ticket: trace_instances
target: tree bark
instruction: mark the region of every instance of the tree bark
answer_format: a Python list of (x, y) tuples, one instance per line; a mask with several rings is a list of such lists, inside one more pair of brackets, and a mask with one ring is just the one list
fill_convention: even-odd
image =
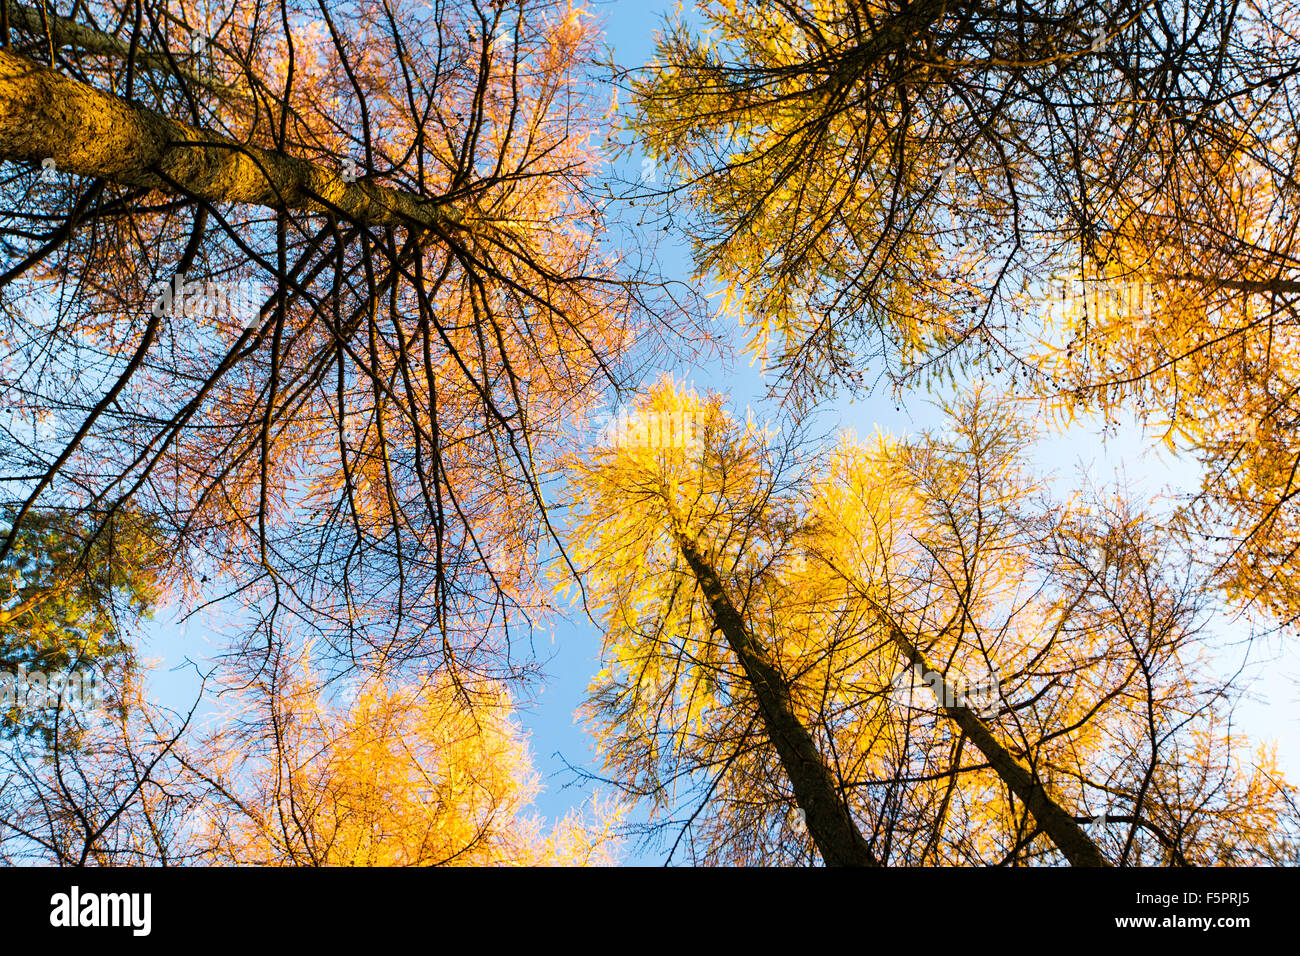
[[(1072, 815), (1066, 812), (1047, 790), (1034, 772), (1015, 757), (994, 735), (986, 722), (967, 706), (947, 703), (956, 694), (949, 694), (946, 679), (938, 702), (946, 716), (953, 720), (979, 750), (999, 777), (1024, 804), (1038, 824), (1073, 866), (1105, 867), (1110, 865), (1091, 838), (1086, 834)], [(926, 657), (883, 609), (876, 605), (875, 610), (910, 666), (926, 671), (933, 671)]]
[(281, 211), (333, 214), (362, 226), (401, 226), (419, 230), (455, 226), (462, 216), (451, 204), (363, 181), (345, 182), (338, 171), (272, 150), (264, 149), (182, 124), (79, 81), (7, 49), (0, 49), (0, 159), (40, 162), (49, 157), (60, 170), (126, 185), (189, 195), (213, 203), (244, 203)]
[(766, 730), (794, 790), (796, 803), (804, 812), (807, 829), (827, 866), (880, 866), (857, 827), (828, 768), (806, 727), (791, 708), (788, 684), (747, 629), (739, 613), (725, 593), (720, 578), (705, 555), (677, 521), (674, 531), (676, 541), (706, 598), (717, 627), (737, 657), (757, 699)]

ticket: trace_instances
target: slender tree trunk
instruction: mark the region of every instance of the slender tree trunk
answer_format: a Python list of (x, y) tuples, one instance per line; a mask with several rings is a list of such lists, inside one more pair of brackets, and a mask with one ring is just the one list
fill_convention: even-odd
[(680, 521), (674, 530), (678, 545), (705, 596), (717, 627), (737, 657), (757, 699), (766, 730), (794, 790), (796, 802), (804, 812), (807, 829), (827, 866), (880, 866), (854, 822), (831, 773), (809, 733), (791, 707), (788, 684), (747, 629), (740, 615), (726, 594), (716, 570), (691, 537), (683, 531)]
[[(945, 682), (939, 690), (940, 705), (945, 715), (952, 719), (978, 749), (1001, 779), (1024, 804), (1038, 824), (1072, 865), (1102, 867), (1110, 865), (1091, 838), (1085, 833), (1072, 815), (1066, 812), (1047, 790), (1035, 772), (1020, 761), (998, 741), (986, 722), (967, 706), (948, 703), (957, 698)], [(934, 671), (925, 656), (888, 615), (877, 606), (877, 614), (884, 620), (894, 642), (910, 665), (925, 671)]]
[(329, 212), (359, 225), (428, 229), (454, 226), (462, 217), (451, 204), (362, 181), (345, 182), (338, 171), (275, 151), (246, 145), (224, 136), (187, 126), (79, 81), (7, 49), (0, 49), (0, 159), (39, 163), (48, 158), (61, 170), (132, 186), (191, 196), (213, 203), (245, 203), (282, 211)]

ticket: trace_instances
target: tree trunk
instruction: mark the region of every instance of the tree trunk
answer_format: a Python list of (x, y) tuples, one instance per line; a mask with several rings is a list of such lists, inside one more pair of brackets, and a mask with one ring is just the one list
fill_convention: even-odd
[[(946, 681), (939, 691), (941, 710), (953, 720), (979, 750), (1000, 778), (1025, 805), (1038, 824), (1072, 865), (1102, 867), (1110, 865), (1091, 838), (1085, 833), (1072, 815), (1066, 812), (1047, 790), (1034, 772), (1015, 757), (996, 738), (985, 721), (967, 706), (947, 703), (957, 697), (949, 691)], [(924, 655), (884, 611), (877, 606), (876, 611), (885, 623), (893, 639), (910, 666), (927, 671), (933, 671)]]
[(747, 629), (742, 618), (723, 590), (721, 580), (709, 560), (679, 525), (674, 530), (677, 543), (706, 598), (716, 625), (739, 660), (757, 699), (766, 730), (794, 790), (796, 803), (804, 811), (807, 829), (827, 866), (880, 866), (854, 822), (830, 772), (808, 731), (791, 707), (788, 684)]
[(338, 171), (278, 152), (248, 145), (182, 124), (79, 81), (7, 49), (0, 49), (0, 159), (35, 162), (52, 159), (57, 169), (126, 185), (191, 196), (212, 203), (245, 203), (276, 210), (334, 214), (347, 221), (366, 226), (401, 226), (421, 230), (455, 225), (462, 217), (450, 204), (362, 181), (345, 182)]

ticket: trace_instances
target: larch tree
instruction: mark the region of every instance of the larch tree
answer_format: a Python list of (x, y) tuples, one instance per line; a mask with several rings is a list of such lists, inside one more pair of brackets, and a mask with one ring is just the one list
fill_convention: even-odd
[(6, 786), (0, 790), (0, 860), (8, 864), (98, 865), (433, 866), (610, 865), (618, 859), (625, 804), (598, 796), (547, 827), (530, 808), (541, 786), (511, 695), (497, 679), (472, 680), (444, 671), (421, 681), (373, 674), (347, 681), (330, 681), (313, 668), (308, 651), (295, 662), (277, 654), (269, 664), (223, 673), (225, 708), (218, 714), (177, 713), (157, 704), (134, 673), (114, 687), (124, 706), (54, 723), (55, 734), (75, 734), (77, 746), (46, 749), (20, 742), (0, 752)]
[[(1026, 3), (1011, 7), (936, 0), (804, 0), (775, 4), (726, 0), (699, 4), (694, 18), (674, 18), (660, 31), (655, 59), (622, 75), (633, 97), (628, 147), (644, 149), (673, 174), (640, 189), (693, 210), (678, 221), (692, 239), (700, 277), (719, 280), (754, 332), (751, 345), (784, 369), (797, 392), (860, 382), (864, 363), (882, 352), (894, 377), (904, 382), (947, 354), (984, 353), (1006, 368), (1026, 355), (1018, 326), (1026, 289), (1065, 269), (1092, 271), (1107, 261), (1110, 227), (1189, 192), (1183, 179), (1234, 149), (1270, 154), (1278, 183), (1287, 181), (1286, 128), (1300, 57), (1290, 18), (1265, 5), (1203, 0), (1171, 5), (1136, 0)], [(1187, 200), (1186, 216), (1167, 220), (1163, 238), (1186, 252), (1178, 227), (1212, 233)], [(1256, 249), (1259, 261), (1282, 267), (1285, 252)], [(1219, 280), (1204, 262), (1200, 283), (1214, 289)]]
[(662, 201), (691, 238), (701, 281), (720, 283), (727, 307), (750, 329), (750, 345), (782, 373), (796, 400), (867, 384), (870, 365), (902, 392), (945, 377), (993, 379), (1070, 417), (1093, 412), (1109, 422), (1129, 410), (1169, 445), (1204, 461), (1205, 486), (1183, 515), (1230, 598), (1256, 604), (1291, 625), (1297, 619), (1296, 478), (1294, 341), (1300, 264), (1295, 245), (1298, 185), (1295, 121), (1300, 82), (1300, 36), (1290, 3), (1227, 0), (1034, 2), (1009, 6), (928, 0), (754, 2), (698, 3), (698, 17), (666, 23), (653, 61), (624, 75), (634, 103), (629, 142), (673, 170), (671, 183), (636, 189)]
[(241, 0), (213, 12), (201, 5), (88, 4), (65, 16), (10, 0), (0, 37), (0, 146), (6, 197), (0, 220), (6, 262), (0, 274), (0, 374), (14, 420), (0, 451), (15, 521), (0, 550), (12, 550), (26, 518), (43, 505), (110, 515), (127, 506), (157, 516), (171, 554), (188, 563), (173, 595), (238, 596), (257, 629), (272, 635), (286, 616), (310, 618), (344, 658), (362, 658), (374, 647), (417, 657), (489, 659), (508, 671), (507, 624), (540, 604), (529, 555), (549, 532), (544, 489), (565, 423), (600, 399), (637, 331), (639, 286), (632, 268), (606, 246), (594, 147), (605, 113), (587, 81), (596, 34), (590, 14), (568, 2), (332, 5)]
[[(313, 0), (235, 0), (222, 4), (125, 0), (54, 6), (8, 0), (0, 4), (0, 281), (0, 493), (8, 519), (0, 535), (0, 564), (9, 571), (50, 513), (64, 514), (85, 540), (102, 540), (129, 519), (147, 522), (157, 562), (149, 600), (185, 608), (220, 603), (236, 631), (221, 664), (256, 667), (311, 640), (329, 677), (382, 664), (395, 682), (443, 673), (459, 688), (535, 676), (538, 665), (513, 642), (548, 600), (534, 569), (537, 550), (555, 537), (546, 503), (573, 420), (619, 384), (652, 287), (629, 253), (610, 244), (597, 155), (610, 104), (592, 79), (598, 34), (593, 14), (570, 0), (321, 3)], [(177, 765), (186, 717), (147, 710), (103, 727), (99, 747), (52, 768), (13, 753), (11, 839), (55, 862), (176, 860), (184, 813), (204, 800)], [(40, 821), (59, 821), (59, 833), (41, 835)]]
[(64, 708), (50, 715), (48, 743), (24, 737), (9, 740), (0, 751), (0, 768), (6, 784), (0, 791), (0, 859), (5, 865), (70, 866), (176, 865), (199, 860), (190, 839), (195, 819), (209, 803), (209, 793), (192, 784), (192, 776), (177, 759), (195, 722), (196, 708), (177, 713), (152, 700), (139, 669), (119, 669), (109, 682), (109, 707)]
[[(543, 829), (525, 811), (537, 788), (511, 692), (539, 669), (515, 638), (552, 607), (538, 558), (552, 560), (604, 631), (603, 662), (584, 709), (613, 784), (650, 804), (649, 828), (700, 863), (1230, 865), (1293, 860), (1300, 837), (1296, 797), (1271, 755), (1232, 731), (1238, 688), (1213, 670), (1219, 591), (1292, 623), (1300, 618), (1296, 494), (1296, 118), (1300, 49), (1294, 16), (1253, 0), (1032, 0), (1012, 6), (944, 0), (713, 0), (663, 29), (654, 61), (626, 78), (633, 102), (628, 131), (667, 175), (637, 186), (636, 203), (662, 208), (691, 238), (700, 296), (716, 288), (799, 410), (838, 388), (866, 389), (872, 362), (898, 391), (953, 376), (990, 378), (1063, 416), (1128, 407), (1206, 465), (1203, 494), (1169, 521), (1089, 491), (1059, 501), (1026, 466), (1027, 429), (982, 392), (951, 410), (946, 434), (810, 447), (732, 418), (721, 403), (661, 381), (601, 447), (573, 452), (572, 432), (625, 377), (635, 342), (692, 312), (616, 243), (601, 150), (615, 110), (602, 98), (594, 16), (574, 0), (98, 0), (65, 5), (0, 0), (0, 651), (22, 667), (120, 666), (111, 706), (93, 715), (3, 713), (0, 861), (87, 864), (433, 865), (607, 862), (621, 807)], [(127, 636), (134, 618), (163, 603), (221, 606), (233, 636), (217, 664), (228, 711), (216, 729), (151, 701)], [(563, 481), (571, 491), (564, 531), (553, 508)]]
[(592, 685), (588, 713), (613, 780), (649, 804), (697, 861), (755, 863), (806, 860), (809, 843), (826, 864), (1008, 863), (1067, 861), (1082, 866), (1214, 859), (1235, 826), (1274, 834), (1281, 848), (1295, 840), (1294, 794), (1269, 760), (1242, 767), (1242, 740), (1225, 736), (1229, 690), (1201, 670), (1202, 589), (1196, 580), (1178, 580), (1173, 545), (1142, 517), (1112, 502), (1102, 522), (1082, 502), (1050, 503), (1021, 463), (1024, 428), (992, 412), (987, 398), (962, 412), (948, 439), (842, 446), (818, 458), (728, 417), (719, 405), (664, 382), (607, 448), (574, 460), (579, 514), (572, 552), (585, 574), (585, 599), (606, 635), (604, 667)]
[(207, 784), (212, 795), (203, 823), (191, 836), (200, 859), (217, 864), (384, 866), (489, 865), (592, 865), (612, 862), (619, 808), (597, 809), (594, 823), (575, 812), (544, 835), (538, 821), (524, 813), (540, 788), (527, 742), (518, 727), (508, 695), (495, 683), (478, 690), (470, 707), (464, 690), (444, 674), (422, 685), (395, 686), (381, 678), (370, 678), (349, 699), (331, 704), (323, 699), (319, 683), (302, 666), (259, 679), (255, 691), (267, 699), (253, 711), (258, 718), (219, 733), (183, 763)]
[(1257, 62), (1242, 78), (1256, 93), (1206, 102), (1191, 121), (1168, 131), (1152, 143), (1150, 159), (1134, 167), (1093, 223), (1098, 252), (1074, 274), (1050, 312), (1050, 324), (1029, 358), (1055, 380), (1040, 395), (1068, 420), (1083, 412), (1111, 417), (1128, 408), (1169, 448), (1199, 460), (1203, 470), (1202, 489), (1183, 511), (1187, 532), (1204, 542), (1218, 581), (1232, 600), (1260, 607), (1292, 627), (1300, 614), (1296, 577), (1296, 472), (1300, 451), (1293, 438), (1297, 415), (1297, 305), (1300, 301), (1300, 253), (1295, 244), (1298, 206), (1296, 96), (1285, 51), (1295, 43), (1294, 19), (1289, 23), (1258, 23), (1252, 40)]

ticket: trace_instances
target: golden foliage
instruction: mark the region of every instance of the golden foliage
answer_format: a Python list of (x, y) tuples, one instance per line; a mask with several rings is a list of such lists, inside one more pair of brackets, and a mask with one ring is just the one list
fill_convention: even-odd
[(611, 774), (632, 792), (650, 795), (655, 814), (690, 813), (693, 853), (710, 862), (791, 862), (805, 857), (808, 836), (791, 822), (791, 787), (762, 732), (750, 678), (719, 633), (697, 580), (674, 542), (683, 534), (705, 549), (746, 625), (787, 680), (792, 706), (834, 764), (840, 788), (865, 836), (889, 832), (889, 863), (987, 863), (1013, 858), (1052, 860), (1051, 844), (1027, 830), (1025, 810), (926, 688), (915, 684), (895, 633), (917, 646), (949, 686), (993, 685), (987, 725), (1001, 745), (1027, 766), (1069, 814), (1090, 819), (1106, 808), (1118, 821), (1090, 835), (1114, 862), (1246, 859), (1230, 830), (1247, 824), (1275, 835), (1255, 847), (1253, 859), (1284, 859), (1293, 790), (1274, 773), (1245, 772), (1236, 765), (1240, 742), (1204, 747), (1226, 720), (1220, 689), (1200, 666), (1201, 592), (1168, 571), (1178, 557), (1145, 517), (1116, 501), (1051, 501), (1023, 463), (1026, 428), (984, 395), (951, 412), (948, 432), (908, 441), (880, 437), (863, 445), (847, 438), (823, 455), (805, 459), (761, 429), (731, 420), (718, 404), (663, 380), (646, 397), (642, 414), (699, 414), (707, 421), (701, 450), (689, 457), (675, 449), (603, 448), (572, 462), (580, 518), (573, 530), (573, 555), (589, 589), (585, 595), (605, 634), (602, 662), (585, 711)]
[(546, 833), (525, 810), (540, 790), (525, 737), (514, 720), (508, 695), (498, 689), (475, 694), (471, 706), (463, 690), (444, 677), (421, 685), (392, 686), (372, 680), (343, 708), (328, 707), (317, 688), (304, 676), (277, 687), (263, 755), (250, 766), (228, 740), (214, 752), (226, 754), (205, 770), (213, 779), (238, 781), (223, 789), (230, 799), (211, 815), (199, 840), (211, 841), (210, 862), (264, 865), (413, 866), (438, 865), (601, 865), (613, 862), (613, 831), (621, 812), (616, 806), (597, 810), (592, 824), (577, 810)]

